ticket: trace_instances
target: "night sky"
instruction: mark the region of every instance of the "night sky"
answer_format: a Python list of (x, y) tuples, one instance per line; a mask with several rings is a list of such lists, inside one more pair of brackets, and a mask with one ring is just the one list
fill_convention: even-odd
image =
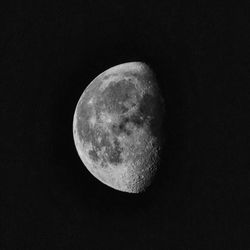
[[(0, 250), (89, 249), (178, 249), (182, 250), (205, 249), (234, 250), (250, 249), (249, 231), (250, 163), (250, 28), (248, 6), (243, 4), (232, 4), (228, 1), (179, 1), (75, 1), (39, 1), (7, 1), (0, 9), (0, 93), (1, 141), (0, 168), (1, 172), (0, 197)], [(115, 65), (131, 61), (143, 61), (149, 64), (155, 71), (166, 106), (165, 133), (167, 140), (161, 162), (160, 172), (151, 188), (141, 195), (123, 193), (110, 188), (93, 177), (83, 165), (75, 149), (72, 131), (73, 114), (78, 100), (85, 88), (98, 74)]]

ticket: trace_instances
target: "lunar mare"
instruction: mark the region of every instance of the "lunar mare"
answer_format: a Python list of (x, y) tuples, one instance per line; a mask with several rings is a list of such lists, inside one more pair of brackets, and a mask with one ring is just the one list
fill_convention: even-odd
[(87, 87), (82, 94), (77, 104), (74, 115), (73, 122), (73, 135), (76, 148), (81, 160), (92, 175), (105, 184), (115, 189), (126, 192), (137, 193), (144, 191), (151, 183), (159, 167), (159, 160), (162, 147), (162, 119), (164, 114), (163, 101), (159, 91), (156, 79), (152, 70), (145, 63), (139, 62), (131, 62), (115, 66), (105, 71), (96, 77)]

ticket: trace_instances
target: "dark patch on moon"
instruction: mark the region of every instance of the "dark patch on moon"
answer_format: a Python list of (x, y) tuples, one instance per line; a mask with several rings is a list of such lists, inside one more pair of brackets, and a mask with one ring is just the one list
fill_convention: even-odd
[[(103, 107), (107, 112), (116, 113), (123, 114), (121, 113), (126, 113), (130, 108), (135, 106), (139, 97), (137, 90), (135, 87), (134, 83), (133, 83), (129, 80), (119, 80), (121, 81), (114, 82), (110, 82), (109, 86), (101, 93), (100, 97), (100, 101), (98, 102), (98, 106)], [(129, 107), (125, 105), (126, 101), (128, 105), (129, 103)]]
[(119, 135), (123, 133), (129, 136), (134, 132), (130, 128), (129, 130), (127, 125), (130, 123), (132, 125), (137, 128), (141, 128), (146, 125), (148, 126), (150, 131), (153, 136), (159, 136), (159, 130), (161, 125), (160, 122), (161, 117), (157, 116), (157, 112), (158, 110), (160, 114), (161, 105), (158, 98), (150, 94), (144, 94), (140, 101), (138, 100), (139, 103), (138, 108), (136, 111), (129, 115), (124, 115), (120, 122), (118, 123), (113, 124), (112, 128), (112, 132), (116, 135)]
[(124, 117), (124, 119), (123, 117), (119, 123), (114, 123), (112, 126), (112, 133), (117, 136), (118, 135), (122, 134), (123, 133), (127, 135), (128, 136), (129, 136), (134, 132), (129, 129), (128, 129), (126, 125), (130, 122), (130, 121), (129, 117)]
[(116, 165), (120, 163), (122, 163), (121, 152), (122, 154), (122, 147), (121, 149), (120, 144), (116, 138), (113, 140), (114, 146), (110, 146), (110, 144), (107, 148), (106, 146), (106, 151), (108, 155), (108, 161), (113, 164)]
[[(92, 139), (91, 137), (92, 148), (88, 153), (91, 160), (95, 162), (100, 162), (102, 166), (106, 166), (108, 162), (114, 165), (116, 165), (123, 162), (122, 161), (121, 154), (123, 150), (120, 145), (119, 141), (115, 137), (110, 140), (110, 137), (108, 133), (102, 131), (96, 132), (96, 128), (93, 128)], [(98, 142), (98, 138), (99, 136), (100, 140)]]
[(97, 162), (99, 159), (98, 155), (96, 151), (97, 150), (91, 149), (93, 150), (89, 150), (88, 154), (89, 154), (90, 159), (94, 161), (95, 162)]
[(140, 128), (141, 126), (142, 128), (145, 122), (145, 118), (141, 113), (137, 112), (133, 114), (129, 117), (129, 121), (133, 123), (136, 127)]

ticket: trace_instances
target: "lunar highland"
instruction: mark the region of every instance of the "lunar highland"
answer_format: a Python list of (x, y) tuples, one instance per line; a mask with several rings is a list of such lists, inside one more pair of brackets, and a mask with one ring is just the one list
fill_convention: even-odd
[(79, 155), (82, 161), (91, 174), (103, 183), (117, 190), (132, 193), (139, 193), (145, 191), (152, 182), (159, 167), (160, 154), (162, 147), (162, 124), (164, 112), (163, 103), (155, 76), (151, 68), (143, 62), (129, 62), (112, 67), (97, 76), (87, 87), (82, 94), (77, 104), (74, 115), (73, 122), (73, 135), (76, 148)]

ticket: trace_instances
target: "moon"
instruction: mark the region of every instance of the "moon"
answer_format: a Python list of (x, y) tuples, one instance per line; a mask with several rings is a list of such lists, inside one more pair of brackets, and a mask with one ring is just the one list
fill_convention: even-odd
[(159, 167), (160, 153), (162, 149), (163, 128), (162, 126), (164, 111), (163, 99), (160, 93), (156, 78), (151, 68), (146, 64), (142, 62), (128, 62), (110, 68), (99, 75), (89, 84), (80, 97), (75, 109), (73, 121), (73, 136), (76, 149), (80, 158), (90, 173), (100, 181), (110, 187), (120, 191), (132, 193), (139, 193), (144, 191), (150, 186)]

